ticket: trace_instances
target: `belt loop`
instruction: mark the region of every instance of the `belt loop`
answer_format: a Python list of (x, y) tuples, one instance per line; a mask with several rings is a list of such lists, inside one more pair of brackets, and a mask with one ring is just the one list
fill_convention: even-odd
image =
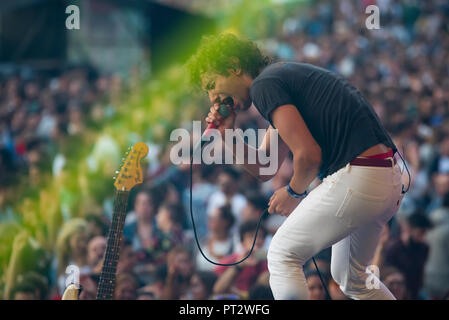
[(394, 157), (390, 158), (392, 165), (392, 171), (394, 174), (394, 164), (395, 166), (394, 162), (394, 158), (392, 158)]
[(347, 173), (348, 172), (349, 172), (351, 166), (350, 162), (348, 162), (345, 169)]

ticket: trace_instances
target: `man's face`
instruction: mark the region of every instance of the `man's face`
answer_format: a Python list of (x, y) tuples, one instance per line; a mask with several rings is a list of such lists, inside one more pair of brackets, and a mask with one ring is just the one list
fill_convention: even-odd
[(250, 79), (248, 75), (244, 74), (238, 74), (231, 72), (228, 76), (224, 76), (216, 74), (205, 75), (202, 80), (202, 87), (208, 93), (211, 103), (222, 101), (227, 97), (231, 97), (234, 101), (233, 110), (236, 112), (250, 109), (251, 103), (249, 92), (250, 85), (248, 81)]

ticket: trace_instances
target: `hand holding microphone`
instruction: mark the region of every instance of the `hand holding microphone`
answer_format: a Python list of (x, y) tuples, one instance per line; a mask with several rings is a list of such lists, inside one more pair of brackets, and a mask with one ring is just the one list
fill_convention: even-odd
[(235, 112), (231, 110), (234, 103), (232, 97), (227, 97), (220, 103), (216, 103), (210, 108), (210, 112), (206, 118), (206, 122), (209, 123), (208, 127), (206, 128), (201, 137), (194, 147), (191, 157), (193, 157), (208, 141), (203, 138), (208, 136), (210, 129), (218, 129), (223, 138), (224, 136), (224, 130), (228, 128), (234, 128), (235, 116)]
[(203, 132), (206, 134), (208, 129), (215, 128), (221, 133), (222, 137), (224, 137), (224, 129), (233, 129), (234, 127), (236, 114), (232, 109), (234, 102), (231, 97), (227, 97), (220, 103), (216, 103), (211, 107), (208, 115), (205, 120), (209, 124), (208, 128)]

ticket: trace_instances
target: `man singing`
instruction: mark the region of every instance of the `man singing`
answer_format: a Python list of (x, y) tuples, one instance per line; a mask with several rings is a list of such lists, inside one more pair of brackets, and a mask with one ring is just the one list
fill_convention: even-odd
[[(206, 90), (213, 105), (206, 119), (208, 123), (214, 122), (223, 137), (224, 129), (234, 129), (236, 113), (248, 110), (252, 104), (271, 125), (258, 149), (270, 153), (270, 131), (278, 129), (278, 167), (290, 150), (293, 155), (294, 173), (288, 185), (275, 191), (269, 202), (269, 214), (275, 213), (288, 217), (272, 238), (267, 257), (271, 288), (276, 299), (306, 299), (308, 295), (306, 282), (302, 267), (306, 261), (325, 248), (332, 246), (331, 275), (345, 294), (354, 299), (396, 299), (371, 271), (370, 264), (383, 226), (398, 210), (402, 197), (401, 171), (395, 157), (397, 149), (371, 106), (357, 89), (340, 76), (327, 70), (308, 64), (289, 62), (270, 63), (270, 59), (263, 55), (253, 42), (238, 38), (230, 33), (204, 38), (196, 54), (186, 63), (192, 80)], [(229, 96), (234, 102), (230, 116), (223, 118), (218, 112), (219, 103)], [(269, 180), (273, 176), (259, 175), (261, 163), (250, 164), (246, 160), (243, 168), (263, 181)], [(308, 194), (306, 190), (317, 175), (323, 181)], [(245, 159), (249, 152), (252, 147), (245, 145)], [(234, 149), (233, 145), (226, 146)]]

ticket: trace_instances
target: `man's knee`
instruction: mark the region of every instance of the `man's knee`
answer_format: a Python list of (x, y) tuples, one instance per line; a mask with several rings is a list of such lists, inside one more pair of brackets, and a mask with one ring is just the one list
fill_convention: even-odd
[(365, 271), (360, 268), (348, 267), (336, 264), (331, 264), (331, 273), (332, 277), (339, 286), (343, 293), (348, 296), (354, 298), (368, 290), (366, 283), (367, 275)]
[(285, 243), (275, 235), (272, 240), (269, 247), (267, 255), (268, 266), (270, 273), (277, 272), (287, 272), (293, 268), (296, 270), (302, 268), (303, 264), (306, 262), (307, 258), (303, 250), (299, 247), (292, 248)]

